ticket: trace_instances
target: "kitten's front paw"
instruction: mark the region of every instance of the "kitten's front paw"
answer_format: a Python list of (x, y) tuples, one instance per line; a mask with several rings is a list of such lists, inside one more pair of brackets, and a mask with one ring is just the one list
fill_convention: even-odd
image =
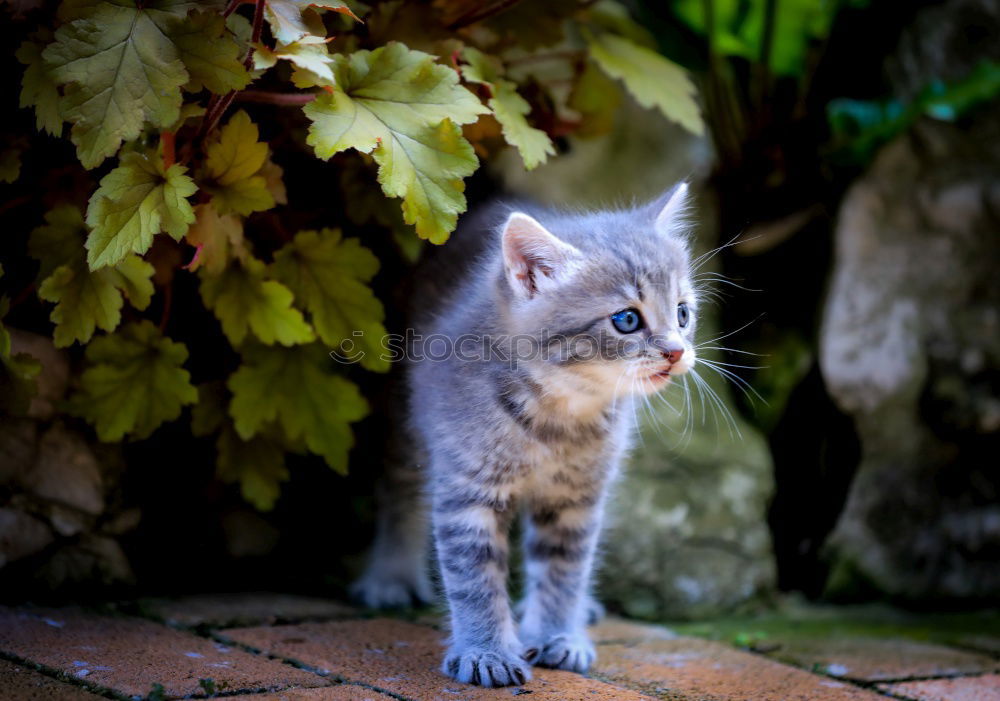
[(584, 603), (584, 607), (587, 625), (594, 625), (603, 619), (606, 614), (606, 610), (602, 603), (592, 596), (594, 595), (588, 594)]
[(497, 687), (511, 685), (520, 685), (531, 679), (531, 668), (523, 659), (512, 653), (501, 649), (481, 648), (452, 648), (447, 653), (441, 670), (449, 676), (461, 682), (475, 684), (485, 687)]
[(533, 664), (545, 667), (567, 670), (582, 673), (587, 671), (596, 658), (596, 650), (584, 633), (562, 633), (551, 638), (538, 648), (530, 659)]

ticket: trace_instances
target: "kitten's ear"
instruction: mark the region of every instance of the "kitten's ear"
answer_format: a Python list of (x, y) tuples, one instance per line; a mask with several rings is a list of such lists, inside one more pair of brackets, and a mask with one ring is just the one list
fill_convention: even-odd
[(532, 217), (520, 212), (513, 212), (503, 227), (502, 248), (506, 277), (515, 295), (525, 299), (530, 299), (569, 272), (575, 261), (582, 257), (578, 249), (554, 236)]
[(653, 206), (655, 214), (654, 227), (657, 232), (664, 234), (675, 232), (678, 228), (678, 224), (683, 221), (683, 216), (690, 203), (689, 187), (687, 182), (683, 181), (674, 186), (654, 202)]

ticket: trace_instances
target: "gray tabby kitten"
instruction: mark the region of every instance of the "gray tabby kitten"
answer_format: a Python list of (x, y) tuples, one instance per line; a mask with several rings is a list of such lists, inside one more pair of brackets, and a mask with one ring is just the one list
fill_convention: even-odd
[[(682, 232), (687, 186), (680, 183), (650, 207), (572, 215), (533, 209), (494, 211), (472, 217), (425, 273), (426, 289), (415, 295), (416, 306), (428, 312), (417, 330), (426, 336), (410, 350), (419, 357), (410, 369), (410, 423), (420, 451), (398, 458), (383, 489), (376, 541), (368, 569), (354, 587), (355, 594), (372, 606), (400, 605), (432, 598), (424, 563), (426, 535), (419, 509), (422, 479), (431, 505), (434, 541), (451, 615), (451, 638), (442, 671), (457, 680), (489, 687), (522, 683), (531, 677), (530, 664), (585, 672), (596, 657), (587, 633), (591, 576), (607, 491), (628, 449), (634, 421), (632, 396), (657, 392), (693, 366), (696, 307), (687, 242)], [(523, 515), (526, 588), (516, 624), (507, 595), (508, 529), (516, 513)]]

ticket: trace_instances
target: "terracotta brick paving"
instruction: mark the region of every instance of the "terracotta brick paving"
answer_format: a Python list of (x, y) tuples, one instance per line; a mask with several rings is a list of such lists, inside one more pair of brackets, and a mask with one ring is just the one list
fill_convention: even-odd
[[(0, 696), (0, 700), (86, 701), (99, 698), (145, 699), (158, 683), (165, 698), (203, 697), (213, 689), (227, 696), (257, 701), (478, 701), (530, 694), (537, 701), (669, 699), (675, 701), (874, 701), (891, 698), (913, 701), (1000, 701), (1000, 665), (995, 655), (933, 644), (873, 638), (809, 638), (784, 641), (768, 656), (739, 650), (722, 643), (677, 636), (665, 628), (610, 618), (591, 630), (600, 656), (590, 676), (536, 668), (533, 680), (520, 687), (486, 690), (453, 682), (438, 671), (445, 634), (425, 614), (414, 623), (388, 618), (364, 619), (365, 613), (335, 602), (282, 595), (248, 594), (235, 596), (203, 596), (171, 601), (142, 601), (137, 607), (144, 618), (103, 615), (74, 609), (0, 608), (0, 659)], [(180, 631), (158, 621), (190, 629)]]
[(1000, 701), (1000, 675), (984, 675), (982, 676), (918, 681), (889, 684), (879, 684), (878, 688), (899, 697), (921, 701)]
[(786, 641), (778, 639), (768, 641), (780, 646), (772, 653), (775, 657), (808, 669), (813, 669), (832, 676), (865, 681), (884, 681), (922, 677), (940, 677), (1000, 671), (1000, 663), (989, 655), (946, 647), (942, 645), (905, 640), (847, 636), (849, 637), (803, 638)]
[(53, 610), (41, 609), (16, 610), (0, 607), (0, 652), (36, 663), (101, 687), (108, 687), (125, 695), (143, 697), (150, 693), (154, 683), (161, 684), (168, 698), (204, 694), (201, 679), (212, 679), (219, 690), (278, 690), (293, 686), (317, 686), (329, 684), (323, 678), (305, 671), (155, 623), (132, 618), (101, 616), (72, 609)]
[(491, 699), (507, 699), (518, 690), (532, 694), (532, 700), (566, 701), (610, 699), (643, 699), (644, 695), (568, 672), (536, 669), (533, 680), (515, 689), (483, 689), (453, 681), (439, 672), (444, 633), (422, 626), (392, 619), (377, 619), (366, 621), (351, 621), (225, 630), (223, 635), (232, 640), (283, 658), (299, 661), (318, 669), (351, 681), (357, 681), (410, 698), (432, 701), (475, 701)]
[(791, 701), (826, 699), (833, 701), (869, 701), (882, 699), (878, 694), (772, 661), (760, 656), (736, 650), (720, 643), (689, 638), (679, 638), (667, 641), (650, 641), (633, 645), (603, 645), (599, 647), (599, 657), (593, 673), (603, 678), (665, 698), (698, 701), (727, 701), (733, 699)]
[(34, 671), (22, 665), (0, 660), (0, 698), (5, 699), (29, 701), (39, 700), (52, 701), (98, 701), (100, 697), (83, 689), (57, 680)]

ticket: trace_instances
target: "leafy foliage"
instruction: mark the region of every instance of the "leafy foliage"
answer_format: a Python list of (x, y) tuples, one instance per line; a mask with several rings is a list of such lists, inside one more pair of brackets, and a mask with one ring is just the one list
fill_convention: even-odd
[(150, 321), (142, 321), (125, 327), (113, 334), (98, 337), (88, 344), (86, 353), (87, 367), (81, 375), (79, 389), (72, 399), (72, 411), (93, 423), (101, 440), (116, 441), (128, 436), (139, 439), (148, 437), (162, 422), (177, 419), (184, 405), (193, 404), (197, 399), (197, 392), (190, 382), (190, 374), (181, 367), (189, 355), (183, 345), (163, 337)]
[[(388, 249), (408, 264), (418, 259), (424, 240), (444, 244), (466, 207), (465, 179), (505, 144), (517, 148), (525, 168), (535, 168), (557, 155), (557, 136), (593, 137), (610, 121), (615, 100), (601, 100), (618, 78), (637, 99), (696, 132), (701, 124), (690, 81), (680, 68), (652, 50), (643, 30), (613, 1), (562, 0), (500, 8), (464, 0), (400, 0), (369, 7), (331, 0), (276, 0), (227, 3), (220, 0), (63, 0), (57, 14), (25, 29), (15, 59), (23, 68), (20, 105), (34, 110), (36, 130), (61, 139), (67, 122), (76, 161), (56, 164), (29, 196), (46, 211), (25, 241), (28, 288), (15, 295), (15, 307), (35, 294), (29, 325), (50, 327), (54, 343), (82, 357), (67, 410), (90, 423), (101, 441), (143, 440), (191, 406), (191, 434), (213, 439), (217, 450), (216, 475), (262, 511), (273, 507), (289, 474), (286, 453), (313, 453), (338, 472), (347, 471), (353, 424), (368, 415), (368, 405), (351, 375), (389, 370), (384, 354), (386, 311), (378, 295), (381, 256)], [(39, 364), (10, 350), (10, 334), (0, 325), (0, 413), (26, 412)], [(283, 167), (309, 157), (303, 144), (313, 147), (312, 168), (326, 168), (330, 202), (288, 201)], [(20, 179), (34, 135), (11, 136), (0, 151), (0, 181)], [(560, 64), (568, 83), (556, 89), (515, 64), (535, 60)], [(197, 391), (186, 366), (190, 347), (198, 382)], [(195, 285), (205, 310), (190, 308)], [(354, 362), (352, 367), (332, 362), (330, 352)]]

